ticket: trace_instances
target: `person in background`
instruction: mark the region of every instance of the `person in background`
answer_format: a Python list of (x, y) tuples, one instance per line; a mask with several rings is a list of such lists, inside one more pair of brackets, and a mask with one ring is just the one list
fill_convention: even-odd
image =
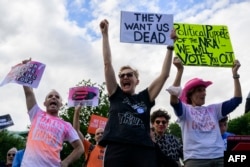
[[(183, 91), (173, 91), (169, 91), (170, 95), (170, 103), (172, 107), (173, 107), (182, 131), (183, 144), (184, 158), (185, 167), (214, 167), (212, 166), (220, 167), (224, 167), (224, 152), (225, 148), (221, 135), (219, 125), (219, 120), (226, 116), (234, 110), (242, 101), (242, 96), (240, 83), (239, 78), (238, 70), (240, 66), (240, 62), (237, 60), (235, 60), (232, 67), (232, 79), (234, 85), (232, 91), (234, 94), (232, 98), (226, 101), (219, 103), (204, 106), (205, 102), (206, 92), (206, 88), (213, 83), (210, 81), (205, 81), (199, 78), (194, 78), (188, 81), (185, 85)], [(179, 58), (175, 58), (173, 63), (177, 69), (177, 73), (172, 88), (180, 88), (180, 84), (182, 75), (184, 68), (182, 63)], [(182, 93), (178, 99), (178, 96), (180, 92)]]
[(25, 150), (26, 149), (22, 149), (17, 151), (14, 159), (12, 165), (12, 167), (21, 167), (21, 164)]
[[(25, 150), (25, 147), (24, 149), (18, 150), (16, 153), (15, 157), (13, 161), (12, 167), (21, 167), (21, 164)], [(29, 133), (25, 134), (25, 140), (27, 143), (28, 134)]]
[(179, 167), (179, 164), (174, 160), (168, 156), (165, 155), (162, 151), (158, 144), (156, 143), (155, 136), (155, 131), (154, 127), (149, 128), (151, 129), (150, 134), (151, 138), (154, 143), (155, 148), (156, 160), (157, 167)]
[[(108, 32), (109, 22), (105, 19), (100, 22), (100, 29), (102, 34), (103, 48), (103, 55), (105, 79), (110, 104), (108, 121), (105, 128), (103, 137), (99, 143), (100, 145), (107, 146), (104, 157), (104, 167), (155, 167), (156, 163), (156, 160), (154, 144), (150, 136), (150, 111), (155, 103), (155, 99), (160, 92), (165, 82), (169, 76), (172, 60), (173, 46), (168, 46), (167, 53), (163, 63), (162, 69), (159, 75), (157, 75), (155, 80), (145, 89), (137, 94), (135, 91), (136, 87), (139, 83), (139, 76), (138, 71), (129, 66), (125, 66), (121, 67), (118, 75), (120, 84), (116, 81), (116, 77), (112, 63), (111, 52), (109, 42), (109, 36)], [(176, 39), (175, 31), (172, 31), (171, 36), (172, 39)]]
[(87, 167), (102, 167), (105, 147), (103, 147), (99, 145), (98, 144), (101, 139), (103, 135), (104, 129), (102, 128), (97, 128), (95, 132), (95, 136), (94, 138), (96, 142), (96, 145), (91, 144), (88, 140), (86, 140), (80, 130), (79, 115), (81, 107), (79, 104), (75, 109), (73, 121), (73, 126), (77, 132), (80, 138), (83, 143), (85, 155), (85, 160), (84, 165)]
[(245, 108), (245, 113), (248, 113), (250, 110), (250, 91), (246, 99)]
[[(22, 162), (21, 166), (24, 167), (59, 167), (66, 167), (81, 156), (84, 150), (81, 142), (77, 133), (70, 123), (63, 120), (58, 116), (60, 107), (62, 106), (62, 99), (59, 93), (55, 90), (51, 90), (47, 95), (43, 104), (46, 108), (46, 111), (43, 111), (38, 105), (36, 101), (35, 95), (31, 87), (23, 86), (24, 91), (25, 95), (27, 108), (29, 116), (31, 121), (31, 125), (29, 133), (25, 151)], [(60, 151), (62, 150), (64, 141), (68, 141), (73, 147), (73, 151), (63, 160), (60, 159)], [(31, 59), (23, 61), (24, 64), (28, 63)]]
[(170, 118), (171, 118), (167, 111), (166, 111), (162, 109), (158, 109), (158, 110), (153, 111), (151, 115), (151, 124), (154, 129), (155, 141), (159, 146), (161, 150), (164, 154), (177, 162), (180, 167), (181, 165), (179, 161), (183, 158), (183, 150), (182, 144), (178, 138), (173, 135), (169, 133), (167, 133), (166, 134), (169, 123)]
[(7, 151), (6, 158), (6, 162), (4, 162), (0, 163), (0, 167), (12, 167), (12, 164), (17, 151), (18, 150), (14, 147), (13, 147)]
[(228, 132), (227, 133), (228, 125), (228, 118), (227, 116), (225, 117), (220, 120), (219, 121), (220, 131), (222, 136), (223, 142), (224, 140), (225, 152), (227, 149), (227, 137), (230, 136), (234, 136), (235, 134)]

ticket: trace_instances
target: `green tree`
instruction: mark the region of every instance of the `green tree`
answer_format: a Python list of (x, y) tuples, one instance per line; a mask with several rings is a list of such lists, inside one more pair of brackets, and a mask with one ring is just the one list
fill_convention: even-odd
[(179, 125), (176, 123), (170, 123), (169, 126), (168, 130), (169, 132), (170, 133), (180, 139), (182, 139), (181, 133), (181, 129)]
[(238, 135), (250, 135), (250, 112), (247, 113), (243, 115), (238, 117), (231, 120), (229, 120), (228, 125), (228, 131)]
[(0, 161), (4, 161), (5, 163), (6, 159), (6, 156), (7, 152), (10, 148), (15, 147), (18, 149), (23, 149), (25, 146), (25, 138), (17, 136), (16, 134), (10, 132), (6, 129), (0, 131)]
[[(80, 82), (75, 86), (89, 86), (94, 87), (92, 86), (98, 87), (99, 91), (99, 102), (98, 106), (94, 107), (91, 107), (87, 106), (82, 108), (80, 114), (80, 129), (83, 134), (89, 136), (91, 142), (94, 142), (93, 137), (95, 137), (91, 134), (87, 134), (87, 130), (89, 125), (90, 117), (93, 114), (101, 116), (106, 117), (108, 116), (109, 102), (107, 94), (105, 91), (105, 82), (100, 85), (95, 84), (97, 83), (93, 83), (89, 80), (86, 81), (84, 80)], [(63, 119), (68, 122), (73, 122), (74, 108), (74, 107), (67, 108), (67, 103), (65, 104), (64, 104), (60, 111), (60, 112), (59, 116)], [(69, 155), (72, 150), (72, 146), (68, 143), (64, 143), (63, 148), (61, 152), (61, 158), (63, 159), (67, 156)], [(83, 155), (78, 161), (74, 162), (71, 166), (81, 166), (81, 165), (84, 161)]]

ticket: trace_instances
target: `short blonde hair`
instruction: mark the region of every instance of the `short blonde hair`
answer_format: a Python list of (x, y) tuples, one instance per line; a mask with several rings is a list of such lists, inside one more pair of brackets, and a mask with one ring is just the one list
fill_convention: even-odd
[(126, 66), (122, 66), (120, 69), (119, 74), (120, 75), (123, 70), (127, 69), (131, 69), (132, 70), (134, 74), (137, 79), (139, 78), (139, 75), (138, 70), (132, 68), (131, 66), (127, 65)]

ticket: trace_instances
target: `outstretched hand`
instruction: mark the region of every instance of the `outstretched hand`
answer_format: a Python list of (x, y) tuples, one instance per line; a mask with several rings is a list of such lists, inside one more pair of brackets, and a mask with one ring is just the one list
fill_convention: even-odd
[(174, 43), (178, 38), (178, 37), (176, 33), (176, 30), (174, 29), (171, 31), (170, 38), (174, 40)]
[(183, 64), (180, 59), (181, 58), (175, 57), (174, 56), (173, 63), (179, 71), (179, 69), (183, 69), (184, 68)]
[(81, 104), (77, 105), (75, 108), (75, 112), (79, 112), (82, 106)]
[(109, 24), (108, 20), (105, 19), (100, 22), (100, 27), (102, 34), (107, 33), (108, 33), (108, 28)]
[(22, 64), (25, 64), (31, 61), (31, 58), (28, 59), (24, 60), (23, 59)]
[(233, 65), (232, 70), (233, 75), (237, 75), (238, 69), (239, 69), (241, 65), (239, 61), (240, 60), (235, 60)]

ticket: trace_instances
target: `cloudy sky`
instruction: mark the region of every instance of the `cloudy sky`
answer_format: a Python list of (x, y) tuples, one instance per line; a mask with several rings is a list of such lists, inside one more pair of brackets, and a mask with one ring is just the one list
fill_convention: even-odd
[[(249, 30), (250, 24), (250, 2), (247, 0), (188, 0), (142, 0), (138, 1), (128, 0), (92, 0), (90, 1), (78, 0), (13, 0), (9, 1), (5, 0), (0, 0), (0, 79), (2, 81), (12, 66), (30, 57), (34, 60), (46, 64), (46, 68), (40, 84), (38, 88), (34, 90), (36, 95), (38, 104), (43, 108), (44, 99), (47, 93), (52, 89), (56, 89), (62, 94), (65, 103), (67, 100), (69, 88), (75, 86), (79, 81), (88, 80), (101, 84), (104, 80), (101, 38), (99, 27), (100, 20), (108, 19), (110, 23), (110, 41), (114, 67), (117, 72), (120, 66), (128, 64), (138, 69), (140, 74), (140, 84), (137, 88), (137, 91), (142, 90), (149, 85), (155, 76), (159, 74), (166, 51), (166, 46), (162, 45), (134, 44), (120, 43), (120, 11), (126, 11), (152, 13), (174, 14), (174, 22), (198, 24), (227, 25), (230, 35), (235, 57), (240, 60), (242, 65), (239, 71), (243, 95), (243, 103), (229, 116), (232, 118), (242, 115), (244, 111), (245, 100), (250, 90), (249, 70), (250, 56), (249, 38), (250, 34)], [(211, 80), (214, 84), (207, 89), (206, 104), (221, 102), (233, 96), (233, 82), (231, 68), (194, 67), (185, 66), (184, 77), (183, 75), (182, 86), (188, 80), (194, 77), (199, 77), (205, 80)], [(23, 90), (21, 85), (11, 83), (0, 87), (0, 115), (10, 114), (13, 120), (15, 125), (7, 129), (11, 130), (25, 130), (30, 123), (28, 118)], [(156, 106), (152, 109), (161, 108), (165, 108), (172, 116), (171, 122), (176, 120), (172, 109), (169, 105), (169, 94), (164, 90), (171, 85), (175, 76), (176, 70), (173, 66), (171, 70), (170, 76), (160, 94), (156, 100)]]

